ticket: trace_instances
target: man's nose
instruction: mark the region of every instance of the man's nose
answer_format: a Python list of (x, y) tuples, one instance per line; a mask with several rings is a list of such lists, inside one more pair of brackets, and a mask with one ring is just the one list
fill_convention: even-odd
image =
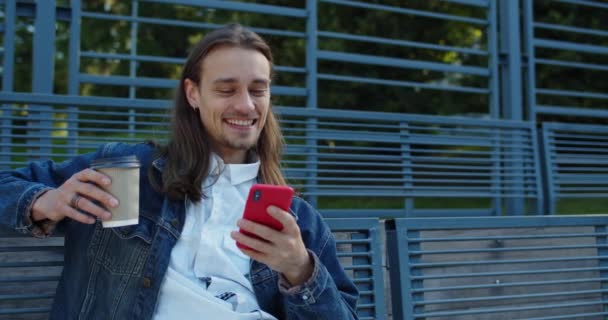
[(255, 106), (251, 95), (249, 91), (244, 91), (246, 92), (241, 93), (237, 99), (236, 104), (235, 106), (237, 110), (244, 112), (250, 112), (254, 110)]

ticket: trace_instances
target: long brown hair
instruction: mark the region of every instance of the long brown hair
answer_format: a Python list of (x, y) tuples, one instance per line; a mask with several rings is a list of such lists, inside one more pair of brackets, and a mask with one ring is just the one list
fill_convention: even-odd
[[(209, 171), (211, 149), (207, 131), (201, 122), (197, 109), (192, 108), (189, 104), (184, 91), (184, 80), (189, 79), (198, 84), (201, 78), (203, 60), (213, 48), (223, 45), (255, 50), (263, 54), (268, 60), (272, 69), (273, 59), (270, 47), (259, 35), (238, 24), (230, 24), (207, 34), (192, 50), (183, 68), (179, 84), (177, 88), (171, 119), (171, 130), (168, 144), (160, 147), (160, 157), (166, 158), (166, 163), (162, 173), (162, 184), (151, 174), (151, 179), (159, 190), (173, 200), (181, 200), (187, 197), (190, 201), (198, 202), (205, 196), (202, 191), (202, 184)], [(278, 185), (285, 185), (286, 183), (281, 171), (280, 163), (282, 150), (284, 142), (278, 121), (270, 105), (270, 110), (254, 151), (258, 154), (261, 164), (258, 178), (260, 182)]]

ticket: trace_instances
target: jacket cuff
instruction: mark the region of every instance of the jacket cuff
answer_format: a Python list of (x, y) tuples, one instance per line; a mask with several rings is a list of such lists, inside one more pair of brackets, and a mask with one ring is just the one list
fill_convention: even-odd
[(21, 197), (18, 203), (18, 209), (20, 213), (16, 226), (16, 231), (26, 234), (30, 234), (38, 238), (45, 238), (51, 235), (57, 223), (48, 219), (37, 221), (33, 221), (31, 217), (33, 205), (38, 198), (48, 191), (54, 189), (45, 185), (37, 184), (27, 190)]
[(326, 287), (329, 276), (329, 274), (314, 252), (308, 250), (308, 252), (313, 261), (313, 272), (310, 278), (300, 285), (292, 286), (283, 274), (279, 274), (279, 290), (287, 299), (289, 303), (297, 305), (307, 305), (314, 304)]

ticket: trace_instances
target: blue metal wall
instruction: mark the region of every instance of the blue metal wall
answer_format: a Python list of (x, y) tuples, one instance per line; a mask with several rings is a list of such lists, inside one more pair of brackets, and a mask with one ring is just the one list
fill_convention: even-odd
[[(263, 4), (253, 1), (133, 0), (95, 6), (95, 2), (48, 0), (31, 1), (2, 0), (2, 108), (0, 144), (0, 168), (19, 166), (31, 160), (53, 158), (59, 161), (92, 149), (104, 141), (136, 142), (149, 138), (166, 139), (169, 99), (176, 84), (175, 76), (187, 52), (178, 51), (165, 56), (154, 55), (154, 47), (172, 46), (172, 42), (156, 43), (153, 35), (176, 33), (176, 41), (196, 42), (206, 31), (237, 19), (269, 40), (275, 51), (277, 77), (272, 90), (277, 111), (283, 114), (287, 137), (286, 174), (292, 175), (309, 201), (328, 212), (336, 208), (333, 203), (347, 201), (336, 207), (367, 209), (365, 215), (391, 216), (421, 212), (437, 214), (490, 214), (542, 213), (543, 191), (535, 124), (550, 117), (582, 116), (586, 119), (603, 119), (608, 115), (600, 105), (608, 96), (590, 85), (588, 90), (567, 87), (572, 81), (548, 81), (536, 78), (539, 68), (560, 68), (604, 72), (608, 70), (606, 32), (591, 19), (602, 17), (608, 6), (601, 1), (459, 0), (404, 2), (399, 6), (363, 1), (333, 0), (311, 0), (291, 1), (282, 6)], [(365, 34), (345, 32), (357, 19), (339, 20), (334, 12), (343, 12), (393, 26), (399, 36), (388, 36), (370, 26)], [(364, 187), (366, 167), (370, 174), (366, 179), (392, 181), (402, 189), (372, 185), (379, 202), (362, 201), (352, 183), (337, 180), (340, 174)], [(408, 33), (408, 25), (441, 25), (471, 37), (459, 42), (442, 36)], [(362, 129), (361, 119), (369, 119), (367, 129), (347, 132), (353, 135), (347, 143), (318, 134), (336, 125), (359, 124)], [(407, 113), (428, 113), (423, 123), (429, 130), (422, 143), (402, 138), (421, 127)], [(539, 15), (548, 6), (556, 6), (580, 18), (573, 21)], [(442, 160), (426, 163), (412, 162), (411, 153), (432, 150)], [(470, 102), (457, 115), (449, 112), (454, 97)], [(412, 106), (406, 98), (419, 95), (429, 98), (429, 106)], [(466, 140), (476, 132), (487, 140), (478, 145), (467, 145)], [(361, 111), (330, 118), (332, 110), (345, 108)], [(579, 35), (597, 38), (603, 40), (585, 44), (575, 41)], [(388, 140), (366, 139), (378, 130), (387, 133)], [(336, 167), (349, 162), (354, 166), (345, 170), (361, 173), (350, 176)], [(351, 101), (367, 91), (378, 95), (367, 100)], [(30, 80), (31, 87), (15, 88), (16, 79)], [(114, 39), (112, 47), (98, 45), (95, 39)], [(374, 162), (383, 170), (397, 173), (385, 177), (373, 168)], [(331, 194), (326, 190), (339, 189), (343, 183), (348, 194)], [(380, 159), (401, 159), (394, 169)], [(360, 89), (342, 93), (345, 83)], [(477, 170), (485, 170), (480, 181), (473, 181)], [(179, 8), (196, 9), (194, 17)], [(450, 172), (456, 177), (461, 169), (460, 177), (447, 182)], [(414, 168), (429, 169), (417, 176)], [(433, 198), (452, 198), (446, 204)], [(445, 116), (466, 116), (462, 120)], [(456, 140), (447, 143), (444, 135)], [(440, 178), (431, 177), (434, 169)], [(421, 54), (422, 49), (435, 54)]]

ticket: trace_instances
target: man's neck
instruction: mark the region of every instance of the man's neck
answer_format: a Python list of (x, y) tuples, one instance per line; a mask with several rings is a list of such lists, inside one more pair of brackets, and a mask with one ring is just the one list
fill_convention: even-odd
[(225, 164), (243, 164), (247, 162), (247, 157), (248, 151), (244, 151), (238, 150), (239, 151), (225, 152), (219, 152), (217, 153), (222, 159)]

